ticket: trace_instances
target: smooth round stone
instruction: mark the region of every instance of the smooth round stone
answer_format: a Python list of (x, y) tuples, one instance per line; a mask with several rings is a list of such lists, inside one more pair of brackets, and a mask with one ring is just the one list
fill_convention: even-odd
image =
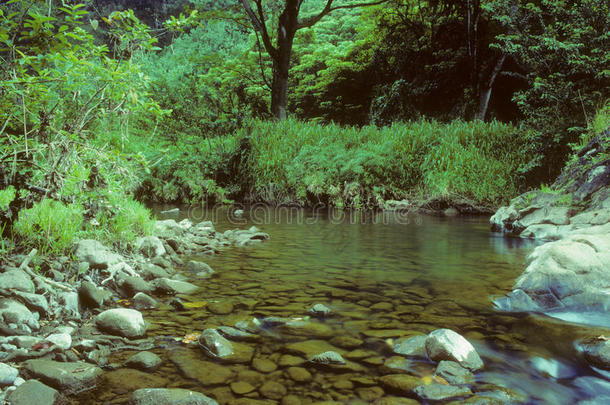
[(286, 371), (290, 379), (291, 379), (297, 382), (306, 382), (311, 380), (312, 376), (310, 372), (304, 368), (300, 367), (289, 367)]
[(335, 346), (347, 349), (353, 349), (357, 348), (363, 344), (364, 342), (360, 339), (351, 336), (342, 335), (336, 336), (331, 339), (330, 343)]
[(375, 304), (370, 307), (371, 310), (380, 311), (392, 311), (394, 307), (392, 306), (394, 305), (388, 302), (380, 302), (376, 304)]
[(139, 389), (133, 392), (131, 396), (131, 403), (134, 405), (149, 405), (154, 404), (158, 405), (173, 404), (206, 405), (219, 405), (216, 401), (200, 393), (184, 389), (174, 388), (170, 389), (158, 388), (155, 389), (147, 388), (145, 389)]
[(232, 303), (227, 301), (224, 301), (220, 302), (207, 304), (207, 310), (217, 315), (225, 315), (229, 314), (233, 311), (234, 307)]
[(159, 367), (162, 361), (160, 357), (153, 353), (144, 351), (136, 354), (127, 359), (125, 366), (145, 371), (150, 371), (154, 370)]
[(282, 355), (280, 358), (278, 363), (280, 367), (286, 367), (299, 366), (305, 363), (307, 361), (306, 360), (300, 357), (291, 355)]
[(370, 387), (358, 388), (356, 391), (359, 397), (363, 400), (368, 401), (372, 401), (380, 398), (384, 395), (384, 391), (381, 387), (375, 386)]
[(427, 385), (421, 385), (415, 388), (415, 392), (423, 399), (434, 401), (440, 401), (447, 400), (452, 398), (470, 396), (474, 393), (467, 387), (458, 387), (436, 383)]
[(231, 384), (231, 389), (234, 393), (238, 395), (242, 395), (246, 394), (255, 390), (255, 387), (250, 384), (246, 382), (240, 381), (232, 383)]
[(301, 405), (302, 403), (300, 399), (295, 395), (288, 395), (283, 398), (282, 397), (281, 405)]
[(344, 379), (335, 382), (333, 385), (334, 388), (340, 390), (350, 390), (354, 388), (354, 385), (350, 380)]
[(0, 363), (0, 386), (12, 385), (18, 376), (19, 372), (17, 369), (10, 366), (4, 363)]
[(281, 384), (274, 381), (268, 381), (260, 387), (259, 392), (265, 397), (271, 399), (281, 399), (287, 393), (287, 389)]
[(391, 374), (379, 378), (379, 381), (382, 386), (390, 390), (398, 391), (402, 393), (412, 393), (416, 387), (422, 384), (422, 380), (418, 377), (413, 376), (405, 374)]
[(252, 367), (258, 371), (265, 373), (269, 373), (274, 371), (277, 369), (277, 365), (273, 362), (271, 360), (260, 358), (255, 358), (252, 362)]
[(8, 402), (12, 405), (43, 405), (61, 403), (63, 398), (58, 391), (36, 380), (32, 379), (25, 382), (7, 396)]

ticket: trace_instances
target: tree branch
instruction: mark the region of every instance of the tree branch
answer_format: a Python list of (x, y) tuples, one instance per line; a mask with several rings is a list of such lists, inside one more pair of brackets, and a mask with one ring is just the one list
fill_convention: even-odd
[(262, 8), (261, 0), (254, 0), (257, 6), (258, 16), (255, 13), (251, 7), (248, 0), (240, 0), (247, 14), (250, 19), (255, 30), (261, 34), (265, 48), (269, 54), (273, 59), (277, 59), (277, 50), (272, 44), (266, 26), (263, 13)]
[(325, 16), (331, 12), (340, 9), (349, 9), (361, 7), (365, 7), (379, 5), (385, 3), (390, 0), (380, 0), (368, 2), (363, 2), (352, 4), (340, 5), (332, 7), (333, 0), (328, 0), (325, 7), (320, 13), (316, 15), (303, 20), (298, 25), (297, 29), (308, 28), (314, 25), (318, 22)]

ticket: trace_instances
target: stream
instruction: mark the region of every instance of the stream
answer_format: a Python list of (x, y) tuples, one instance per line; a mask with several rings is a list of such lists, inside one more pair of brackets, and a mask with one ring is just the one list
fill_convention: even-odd
[[(194, 222), (213, 220), (217, 231), (256, 226), (271, 236), (270, 241), (249, 247), (230, 247), (213, 256), (199, 257), (215, 270), (213, 277), (202, 279), (189, 275), (189, 280), (203, 288), (182, 300), (192, 303), (191, 308), (180, 311), (169, 305), (142, 313), (151, 326), (147, 335), (165, 342), (151, 351), (162, 357), (164, 365), (152, 374), (121, 368), (106, 372), (102, 384), (76, 398), (81, 403), (126, 403), (132, 390), (147, 387), (186, 388), (206, 394), (222, 404), (305, 404), (328, 401), (350, 404), (371, 403), (380, 398), (397, 397), (397, 393), (377, 383), (377, 377), (390, 373), (388, 362), (397, 361), (389, 346), (398, 338), (448, 328), (462, 334), (475, 346), (486, 366), (476, 374), (475, 394), (483, 392), (502, 403), (507, 396), (529, 404), (571, 404), (596, 395), (610, 394), (608, 379), (584, 364), (574, 347), (574, 341), (584, 336), (608, 334), (608, 329), (579, 325), (537, 315), (504, 313), (493, 309), (492, 297), (507, 293), (524, 268), (526, 255), (537, 245), (533, 242), (491, 234), (487, 217), (464, 217), (448, 218), (387, 213), (316, 212), (297, 209), (255, 208), (242, 219), (230, 217), (228, 211), (182, 210), (179, 217), (160, 215), (162, 207), (155, 207), (159, 219), (188, 217)], [(253, 342), (243, 342), (254, 351), (254, 361), (226, 365), (206, 356), (201, 347), (180, 342), (187, 334), (198, 334), (204, 329), (270, 317), (306, 318), (313, 304), (324, 304), (333, 312), (302, 334), (285, 334), (269, 329)], [(308, 350), (339, 351), (348, 361), (349, 368), (320, 367), (306, 362)], [(407, 364), (411, 373), (424, 378), (434, 372), (435, 364), (415, 359)], [(135, 351), (116, 352), (109, 360), (119, 365)]]

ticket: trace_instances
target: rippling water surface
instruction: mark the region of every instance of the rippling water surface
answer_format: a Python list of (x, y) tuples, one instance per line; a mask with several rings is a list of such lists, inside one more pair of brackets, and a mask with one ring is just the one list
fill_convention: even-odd
[[(269, 242), (252, 247), (226, 249), (216, 256), (202, 258), (217, 271), (212, 278), (199, 280), (193, 275), (186, 275), (203, 288), (185, 300), (205, 306), (179, 312), (168, 306), (143, 313), (151, 325), (149, 336), (180, 337), (212, 327), (270, 316), (305, 317), (313, 304), (322, 303), (333, 309), (333, 316), (320, 322), (325, 332), (313, 330), (311, 336), (297, 336), (265, 331), (257, 343), (245, 343), (254, 349), (256, 364), (223, 364), (207, 357), (197, 345), (189, 346), (163, 338), (168, 342), (153, 351), (164, 359), (163, 367), (151, 375), (123, 369), (107, 372), (100, 387), (79, 399), (92, 403), (120, 403), (126, 401), (131, 390), (144, 387), (179, 387), (193, 389), (215, 398), (222, 404), (306, 404), (324, 401), (358, 404), (399, 395), (378, 384), (376, 378), (389, 372), (384, 365), (393, 356), (388, 345), (398, 337), (427, 333), (438, 328), (450, 328), (464, 335), (477, 348), (485, 363), (484, 371), (477, 373), (473, 391), (499, 392), (505, 390), (525, 403), (571, 404), (578, 400), (610, 392), (608, 381), (580, 361), (572, 343), (581, 336), (609, 332), (538, 316), (500, 313), (493, 309), (490, 297), (507, 292), (524, 268), (525, 257), (534, 246), (532, 242), (500, 237), (490, 233), (487, 218), (396, 217), (390, 214), (343, 214), (336, 212), (313, 213), (309, 211), (261, 209), (250, 213), (242, 222), (229, 221), (226, 212), (190, 212), (191, 219), (213, 219), (218, 231), (255, 225), (272, 236)], [(292, 350), (290, 345), (303, 343), (334, 348), (350, 360), (351, 369), (321, 369), (303, 361), (307, 354)], [(434, 369), (434, 365), (421, 361), (412, 363), (411, 369), (424, 380)], [(210, 303), (228, 304), (229, 313), (219, 314), (209, 310)], [(134, 352), (121, 352), (110, 360), (118, 364)], [(341, 347), (339, 337), (351, 337), (355, 347)], [(308, 371), (302, 382), (293, 375), (294, 367)]]

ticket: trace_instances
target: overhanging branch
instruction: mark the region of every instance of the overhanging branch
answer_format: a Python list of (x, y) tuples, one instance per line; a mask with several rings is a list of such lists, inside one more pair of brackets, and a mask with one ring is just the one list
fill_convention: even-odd
[(385, 3), (390, 0), (380, 0), (368, 2), (362, 2), (351, 4), (339, 5), (334, 7), (332, 6), (333, 0), (328, 0), (324, 8), (321, 12), (314, 16), (305, 19), (299, 23), (297, 29), (308, 28), (314, 25), (318, 22), (325, 16), (331, 12), (335, 10), (342, 9), (350, 9), (355, 8), (372, 6), (379, 5)]
[(240, 0), (247, 14), (250, 19), (255, 30), (258, 31), (261, 35), (263, 42), (265, 48), (269, 54), (273, 59), (277, 59), (277, 50), (272, 44), (266, 26), (263, 13), (262, 8), (261, 0), (254, 0), (257, 6), (258, 16), (251, 7), (248, 0)]

